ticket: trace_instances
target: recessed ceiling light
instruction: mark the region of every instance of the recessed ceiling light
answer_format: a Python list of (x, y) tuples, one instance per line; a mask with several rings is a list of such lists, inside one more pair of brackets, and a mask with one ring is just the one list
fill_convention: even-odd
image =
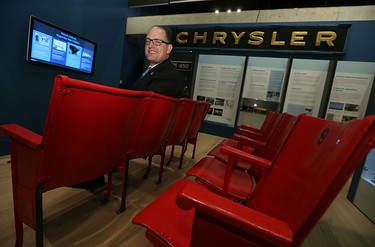
[(229, 9), (226, 11), (229, 13), (231, 13), (231, 10)]
[(215, 14), (219, 14), (219, 10), (215, 10)]
[(240, 13), (241, 11), (240, 7), (238, 10), (237, 8), (237, 13)]

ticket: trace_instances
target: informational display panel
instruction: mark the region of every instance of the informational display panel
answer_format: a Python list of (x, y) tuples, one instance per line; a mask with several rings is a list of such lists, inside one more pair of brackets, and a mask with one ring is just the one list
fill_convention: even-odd
[[(373, 186), (375, 186), (375, 148), (371, 150), (367, 156), (361, 177), (363, 179), (370, 183)], [(375, 211), (374, 214), (375, 216)], [(374, 220), (375, 222), (375, 217)]]
[(365, 114), (370, 94), (374, 79), (375, 71), (375, 63), (365, 62), (339, 61), (337, 65), (327, 109), (326, 114), (326, 119), (338, 121), (347, 121), (358, 118), (363, 118)]
[(375, 224), (375, 212), (374, 208), (375, 194), (375, 149), (371, 149), (373, 150), (368, 154), (363, 167), (362, 173), (355, 191), (355, 194), (352, 202), (358, 208)]
[(224, 124), (234, 128), (238, 105), (245, 64), (246, 57), (240, 56), (205, 55), (199, 55), (194, 88), (194, 94), (193, 98), (196, 100), (208, 102), (212, 104), (209, 112), (207, 115), (206, 120)]
[(271, 101), (276, 102), (280, 102), (280, 98), (284, 82), (287, 67), (288, 63), (288, 59), (284, 58), (255, 57), (249, 57), (247, 67), (242, 95), (242, 98), (249, 98), (259, 100)]
[[(327, 109), (326, 114), (326, 119), (338, 121), (349, 121), (358, 118), (363, 118), (365, 115), (371, 91), (373, 86), (375, 71), (375, 63), (365, 62), (343, 61), (339, 61), (336, 67), (333, 83)], [(360, 178), (357, 172), (353, 178), (350, 191), (355, 191), (352, 202), (358, 208), (373, 222), (375, 222), (374, 199), (375, 201), (375, 148), (367, 156), (363, 169), (360, 174)]]
[(330, 62), (329, 60), (317, 60), (297, 59), (293, 59), (284, 105), (283, 111), (297, 116), (300, 113), (305, 113), (314, 116), (318, 116), (321, 101), (328, 70)]

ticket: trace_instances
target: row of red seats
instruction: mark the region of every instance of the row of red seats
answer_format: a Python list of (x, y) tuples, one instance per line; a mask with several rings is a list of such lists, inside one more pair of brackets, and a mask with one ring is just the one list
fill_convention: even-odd
[(218, 193), (233, 200), (245, 203), (248, 197), (255, 187), (255, 183), (259, 182), (261, 178), (268, 170), (263, 167), (257, 167), (246, 161), (239, 160), (233, 163), (232, 168), (226, 165), (229, 161), (230, 156), (221, 152), (222, 146), (238, 149), (257, 157), (261, 158), (270, 162), (274, 161), (289, 135), (294, 128), (295, 124), (302, 115), (295, 116), (287, 113), (281, 113), (278, 118), (273, 120), (276, 124), (275, 128), (269, 129), (263, 134), (269, 138), (255, 137), (259, 139), (252, 139), (246, 136), (235, 135), (237, 142), (227, 142), (227, 146), (221, 143), (208, 152), (208, 156), (203, 158), (187, 172), (187, 176), (194, 176), (197, 182)]
[[(188, 143), (193, 143), (195, 149), (198, 133), (201, 125), (204, 120), (210, 106), (207, 102), (196, 101), (185, 98), (177, 100), (173, 100), (168, 97), (168, 102), (165, 96), (159, 95), (154, 95), (152, 101), (149, 101), (142, 118), (138, 126), (138, 132), (134, 136), (134, 141), (128, 150), (124, 150), (125, 155), (124, 162), (113, 171), (122, 173), (123, 176), (121, 202), (120, 208), (117, 212), (118, 214), (124, 211), (126, 206), (126, 193), (129, 164), (130, 160), (140, 158), (148, 157), (148, 165), (147, 170), (143, 177), (147, 178), (151, 170), (152, 160), (153, 156), (157, 155), (161, 156), (158, 179), (156, 183), (161, 185), (163, 172), (166, 148), (169, 146), (181, 145), (182, 147), (180, 158), (179, 168), (181, 168), (183, 159)], [(102, 204), (107, 203), (112, 192), (112, 171), (108, 175), (107, 191), (102, 201)], [(174, 155), (172, 151), (171, 158)]]
[(238, 130), (239, 134), (235, 134), (230, 138), (223, 139), (219, 144), (219, 146), (221, 145), (225, 145), (236, 146), (241, 149), (241, 142), (237, 142), (239, 137), (245, 136), (254, 139), (262, 141), (267, 141), (271, 136), (276, 127), (277, 126), (281, 116), (281, 113), (273, 111), (268, 111), (265, 119), (264, 119), (263, 123), (259, 129), (251, 126), (250, 125), (242, 124), (240, 126), (237, 130)]
[[(133, 218), (133, 223), (146, 228), (146, 237), (155, 246), (300, 246), (370, 150), (375, 147), (375, 115), (347, 122), (337, 122), (318, 118), (303, 114), (293, 117), (283, 113), (276, 128), (267, 143), (251, 146), (251, 142), (246, 142), (252, 149), (239, 148), (223, 144), (219, 146), (221, 156), (206, 156), (188, 171), (188, 175), (196, 176), (194, 181), (188, 177), (177, 182)], [(262, 174), (255, 180), (253, 176), (254, 168), (262, 170)], [(238, 169), (240, 165), (247, 166), (246, 169)], [(239, 143), (227, 139), (226, 143)], [(269, 146), (272, 142), (276, 149)]]
[[(36, 230), (36, 246), (43, 246), (43, 193), (59, 187), (78, 184), (109, 173), (108, 190), (104, 199), (108, 200), (112, 187), (112, 173), (120, 171), (123, 175), (121, 207), (118, 212), (125, 210), (127, 174), (130, 160), (159, 154), (164, 156), (166, 146), (182, 144), (187, 145), (188, 140), (196, 140), (199, 128), (208, 110), (209, 104), (188, 99), (176, 99), (151, 92), (125, 90), (74, 79), (61, 75), (56, 77), (44, 130), (43, 136), (35, 133), (16, 124), (8, 124), (0, 125), (0, 134), (10, 136), (12, 180), (13, 190), (13, 198), (16, 234), (16, 246), (22, 246), (23, 240), (23, 223)], [(161, 162), (158, 183), (162, 181), (163, 162)], [(200, 111), (202, 116), (196, 116)]]

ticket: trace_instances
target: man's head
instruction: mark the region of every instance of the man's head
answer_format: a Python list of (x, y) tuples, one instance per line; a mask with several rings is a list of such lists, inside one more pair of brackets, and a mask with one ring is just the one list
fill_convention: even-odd
[(172, 51), (173, 47), (170, 43), (170, 41), (168, 33), (166, 29), (160, 26), (154, 26), (149, 29), (149, 30), (146, 37), (145, 50), (145, 54), (151, 66), (162, 62), (168, 58), (171, 51)]

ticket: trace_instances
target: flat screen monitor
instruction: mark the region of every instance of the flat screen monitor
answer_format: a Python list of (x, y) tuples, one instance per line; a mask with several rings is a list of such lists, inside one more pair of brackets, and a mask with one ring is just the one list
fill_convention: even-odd
[(96, 51), (96, 43), (78, 35), (50, 23), (34, 16), (30, 16), (28, 41), (27, 48), (27, 62), (55, 66), (67, 69), (81, 72), (89, 74), (93, 73)]

